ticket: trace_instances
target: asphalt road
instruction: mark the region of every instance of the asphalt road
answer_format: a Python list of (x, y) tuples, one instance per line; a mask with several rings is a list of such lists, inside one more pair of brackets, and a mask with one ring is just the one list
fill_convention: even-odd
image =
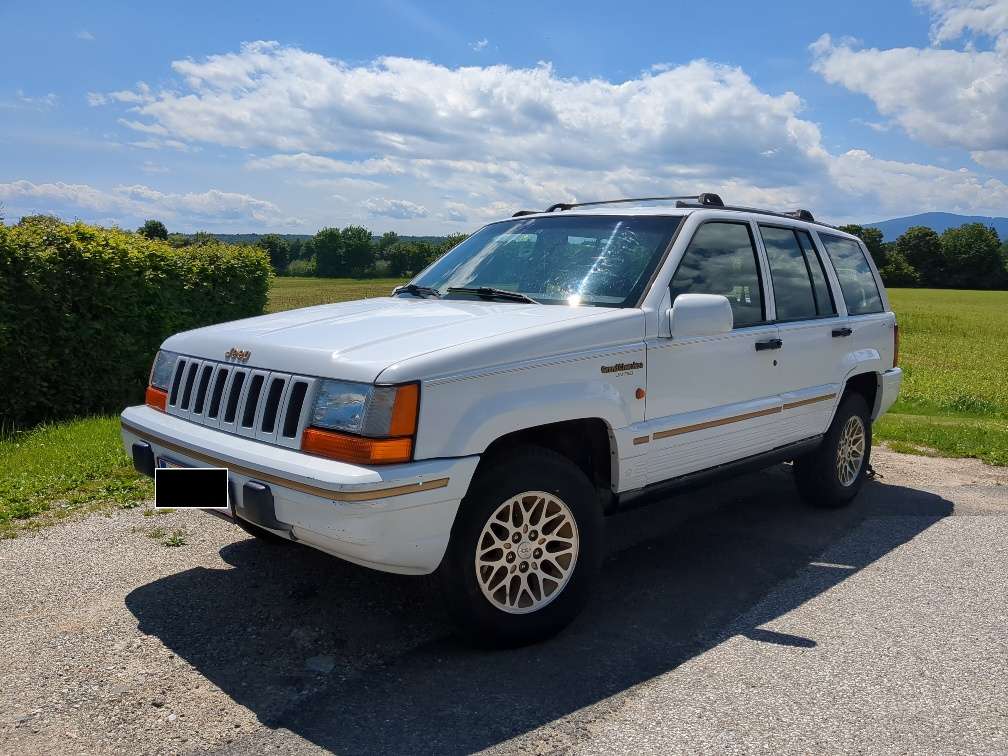
[[(1008, 472), (974, 463), (875, 452), (879, 479), (870, 483), (852, 508), (834, 513), (802, 508), (785, 467), (772, 469), (609, 518), (610, 551), (595, 599), (571, 629), (547, 643), (515, 651), (487, 653), (466, 648), (452, 637), (433, 598), (413, 579), (375, 573), (297, 546), (259, 544), (228, 524), (196, 512), (146, 517), (138, 510), (80, 520), (0, 544), (0, 753), (453, 753), (486, 750), (502, 753), (1008, 753)], [(172, 548), (149, 536), (153, 528), (186, 530), (185, 545)]]

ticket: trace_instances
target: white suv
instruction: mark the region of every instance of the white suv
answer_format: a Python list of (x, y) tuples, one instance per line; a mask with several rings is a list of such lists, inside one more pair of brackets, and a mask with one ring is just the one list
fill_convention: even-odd
[(869, 466), (871, 423), (895, 401), (901, 381), (896, 321), (873, 261), (858, 238), (816, 222), (806, 210), (784, 213), (725, 206), (717, 195), (705, 194), (661, 206), (618, 207), (616, 203), (563, 204), (490, 223), (387, 297), (306, 308), (193, 330), (167, 338), (154, 363), (146, 403), (122, 412), (122, 436), (138, 470), (150, 475), (160, 465), (227, 467), (232, 484), (230, 517), (260, 538), (296, 541), (375, 569), (418, 575), (435, 573), (455, 620), (469, 636), (484, 643), (520, 644), (553, 634), (573, 619), (588, 596), (603, 553), (603, 516), (643, 496), (709, 477), (793, 459), (798, 490), (812, 506), (839, 507), (857, 495)]

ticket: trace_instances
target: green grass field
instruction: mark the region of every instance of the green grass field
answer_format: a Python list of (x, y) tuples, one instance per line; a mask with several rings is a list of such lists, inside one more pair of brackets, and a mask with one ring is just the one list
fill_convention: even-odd
[(135, 473), (130, 461), (123, 452), (119, 438), (118, 417), (112, 416), (43, 426), (26, 433), (0, 441), (0, 538), (13, 536), (18, 532), (56, 521), (74, 513), (112, 506), (130, 508), (153, 496), (153, 486), (149, 480)]
[(932, 450), (950, 456), (973, 456), (993, 464), (1008, 465), (1008, 297), (1005, 291), (980, 291), (893, 289), (888, 292), (900, 324), (901, 340), (901, 366), (904, 371), (904, 382), (898, 403), (875, 426), (875, 436), (899, 450), (914, 451)]
[(360, 299), (389, 295), (395, 286), (405, 282), (405, 279), (388, 278), (384, 279), (339, 279), (280, 277), (275, 279), (270, 291), (267, 307), (268, 313), (327, 303)]
[[(884, 440), (897, 450), (977, 457), (993, 464), (1008, 465), (1008, 292), (947, 291), (894, 289), (889, 292), (901, 326), (901, 364), (906, 374), (900, 401), (875, 425), (875, 440)], [(120, 444), (116, 415), (44, 426), (16, 436), (0, 438), (0, 537), (9, 537), (78, 512), (138, 505), (153, 496), (151, 482), (135, 474)], [(270, 293), (269, 312), (388, 294), (399, 279), (350, 280), (344, 279), (277, 278)]]

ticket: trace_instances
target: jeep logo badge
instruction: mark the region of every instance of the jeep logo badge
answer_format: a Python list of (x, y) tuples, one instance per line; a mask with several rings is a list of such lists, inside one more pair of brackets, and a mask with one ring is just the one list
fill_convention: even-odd
[(251, 356), (251, 352), (247, 350), (242, 350), (236, 347), (232, 347), (225, 355), (225, 360), (231, 360), (243, 363), (247, 362)]

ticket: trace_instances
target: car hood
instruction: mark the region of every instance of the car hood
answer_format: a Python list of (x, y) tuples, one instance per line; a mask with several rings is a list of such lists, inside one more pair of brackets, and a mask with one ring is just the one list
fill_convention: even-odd
[(588, 323), (623, 311), (604, 308), (555, 306), (483, 301), (422, 299), (399, 296), (323, 305), (246, 319), (197, 329), (172, 336), (163, 344), (164, 349), (198, 357), (223, 361), (231, 348), (252, 353), (245, 365), (306, 375), (372, 382), (387, 368), (439, 350), (457, 350), (464, 345), (524, 332), (540, 341), (551, 330), (567, 331), (576, 322)]

